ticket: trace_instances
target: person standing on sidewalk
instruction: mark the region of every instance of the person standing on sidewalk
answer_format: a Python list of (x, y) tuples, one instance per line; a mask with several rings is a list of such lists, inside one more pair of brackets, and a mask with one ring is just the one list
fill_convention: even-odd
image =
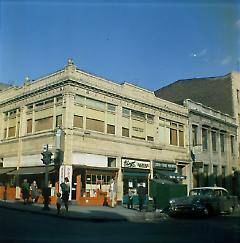
[(57, 194), (57, 202), (56, 203), (58, 216), (60, 214), (61, 210), (62, 199), (61, 198), (61, 194), (59, 191)]
[(111, 204), (111, 207), (114, 208), (115, 204), (116, 190), (116, 185), (115, 180), (113, 177), (110, 182), (109, 192)]
[(30, 192), (30, 187), (28, 181), (27, 183), (27, 179), (23, 179), (25, 180), (23, 181), (21, 189), (23, 201), (24, 201), (24, 204), (27, 204), (29, 200)]
[(133, 193), (130, 187), (128, 190), (128, 209), (133, 209)]
[(140, 187), (139, 185), (137, 192), (138, 193), (139, 207), (139, 211), (142, 212), (143, 208), (143, 206), (146, 194), (146, 189), (147, 188), (143, 187), (143, 183), (140, 183)]
[(36, 181), (34, 180), (31, 185), (30, 190), (31, 190), (31, 194), (32, 202), (37, 203), (39, 196), (38, 187)]
[(69, 179), (66, 177), (65, 176), (64, 182), (60, 184), (62, 192), (62, 199), (64, 203), (66, 211), (68, 212), (68, 205), (70, 190)]

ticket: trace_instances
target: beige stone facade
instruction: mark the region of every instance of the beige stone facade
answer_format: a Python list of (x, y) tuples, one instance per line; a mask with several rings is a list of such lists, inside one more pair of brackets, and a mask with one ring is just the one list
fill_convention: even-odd
[(189, 109), (189, 124), (190, 134), (189, 132), (190, 149), (192, 153), (193, 165), (193, 187), (206, 186), (214, 186), (214, 185), (226, 187), (231, 192), (233, 187), (232, 174), (233, 169), (238, 168), (237, 130), (238, 128), (235, 118), (198, 103), (188, 99), (184, 101), (184, 106)]
[(109, 180), (113, 176), (117, 178), (117, 201), (122, 201), (123, 196), (126, 192), (126, 187), (136, 187), (141, 177), (148, 188), (148, 182), (154, 175), (154, 161), (175, 165), (173, 173), (177, 172), (178, 168), (181, 168), (181, 174), (185, 178), (181, 181), (191, 187), (191, 167), (189, 163), (188, 130), (188, 110), (184, 107), (155, 97), (154, 93), (128, 83), (118, 84), (79, 70), (70, 59), (65, 68), (50, 75), (34, 81), (27, 79), (22, 87), (11, 87), (0, 92), (0, 155), (3, 167), (13, 168), (32, 167), (42, 166), (41, 153), (45, 144), (49, 144), (49, 148), (54, 154), (56, 150), (56, 132), (59, 127), (64, 133), (61, 148), (64, 152), (63, 164), (52, 180), (61, 182), (65, 176), (69, 177), (71, 184), (71, 199), (84, 198), (85, 202), (101, 194), (108, 195)]

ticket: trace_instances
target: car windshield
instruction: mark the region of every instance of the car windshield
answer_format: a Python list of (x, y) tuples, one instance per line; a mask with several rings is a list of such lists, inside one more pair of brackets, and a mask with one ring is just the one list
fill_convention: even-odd
[(210, 196), (214, 195), (214, 194), (213, 190), (209, 189), (192, 189), (189, 194), (191, 196), (198, 196), (196, 195), (205, 196)]

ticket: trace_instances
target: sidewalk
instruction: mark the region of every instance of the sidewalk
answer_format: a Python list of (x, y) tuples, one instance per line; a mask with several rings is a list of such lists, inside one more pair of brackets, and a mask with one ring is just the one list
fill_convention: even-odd
[(140, 212), (136, 209), (128, 209), (123, 206), (117, 206), (114, 208), (103, 206), (89, 206), (69, 205), (69, 210), (70, 211), (66, 212), (64, 206), (62, 206), (62, 210), (60, 215), (57, 214), (56, 205), (49, 205), (50, 210), (43, 210), (43, 204), (32, 204), (24, 205), (22, 201), (0, 201), (0, 207), (9, 209), (14, 210), (21, 211), (38, 214), (46, 215), (65, 219), (78, 220), (93, 222), (121, 221), (142, 222), (152, 222), (156, 220), (162, 219), (167, 217), (167, 216), (158, 212)]

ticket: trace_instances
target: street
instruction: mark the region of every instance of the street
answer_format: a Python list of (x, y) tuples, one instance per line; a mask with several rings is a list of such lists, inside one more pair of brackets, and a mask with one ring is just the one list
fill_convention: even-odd
[(209, 243), (214, 242), (220, 242), (237, 243), (240, 239), (240, 219), (239, 215), (230, 215), (214, 217), (206, 219), (204, 218), (195, 219), (179, 218), (167, 218), (152, 222), (141, 223), (127, 222), (90, 222), (53, 217), (46, 215), (23, 212), (0, 208), (0, 242), (184, 242), (205, 242)]

